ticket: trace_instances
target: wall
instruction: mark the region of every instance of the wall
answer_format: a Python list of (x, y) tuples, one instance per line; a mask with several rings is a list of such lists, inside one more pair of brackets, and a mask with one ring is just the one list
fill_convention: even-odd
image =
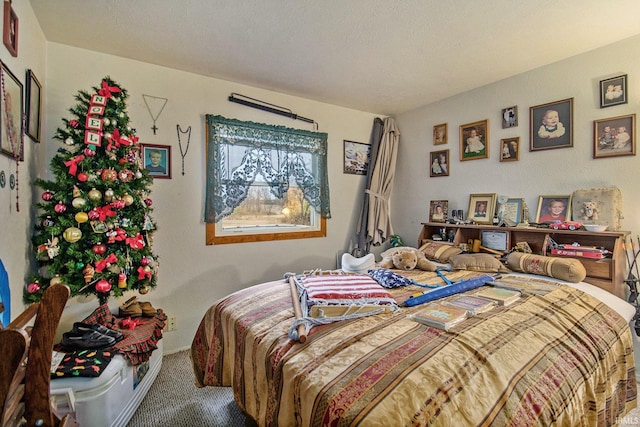
[[(154, 235), (154, 250), (159, 257), (160, 267), (158, 287), (149, 294), (139, 297), (164, 310), (169, 315), (177, 316), (178, 331), (165, 333), (165, 351), (172, 352), (189, 346), (199, 322), (207, 308), (216, 300), (234, 291), (262, 281), (280, 280), (285, 272), (319, 268), (335, 268), (336, 252), (349, 247), (349, 235), (354, 229), (365, 177), (343, 174), (343, 139), (368, 142), (375, 115), (333, 106), (184, 72), (58, 44), (50, 43), (47, 48), (48, 74), (46, 83), (48, 124), (45, 134), (50, 157), (61, 144), (49, 138), (68, 116), (67, 110), (76, 104), (74, 98), (79, 89), (89, 90), (108, 75), (129, 92), (128, 113), (142, 143), (166, 144), (172, 147), (172, 179), (156, 179), (151, 192), (158, 229)], [(317, 120), (320, 131), (328, 133), (329, 155), (328, 160), (332, 218), (327, 221), (327, 238), (206, 246), (203, 218), (205, 197), (205, 114), (219, 114), (227, 117), (312, 130), (312, 125), (232, 103), (226, 99), (233, 92), (288, 107), (299, 115)], [(62, 321), (63, 327), (85, 316), (97, 307), (97, 299), (71, 299)], [(155, 136), (151, 129), (153, 123), (144, 102), (143, 94), (169, 99), (157, 121), (158, 131)], [(185, 174), (181, 175), (181, 158), (176, 129), (178, 123), (183, 131), (192, 126), (191, 139), (184, 167)], [(148, 103), (153, 113), (157, 113), (162, 104)], [(110, 305), (114, 312), (121, 301), (111, 301)], [(182, 135), (183, 150), (186, 139)]]
[[(7, 271), (11, 290), (11, 313), (13, 318), (25, 308), (22, 302), (22, 288), (33, 258), (28, 245), (30, 238), (34, 213), (32, 188), (30, 184), (38, 175), (46, 160), (46, 144), (36, 144), (25, 134), (24, 141), (24, 153), (25, 161), (18, 165), (18, 189), (10, 190), (9, 177), (16, 174), (16, 163), (8, 156), (0, 155), (0, 171), (4, 171), (7, 182), (6, 186), (0, 189), (0, 257)], [(0, 44), (0, 59), (22, 84), (24, 91), (26, 70), (31, 69), (42, 84), (46, 78), (46, 41), (29, 3), (22, 2), (13, 2), (12, 6), (19, 20), (18, 45), (18, 57), (12, 57), (4, 46)], [(16, 195), (18, 195), (19, 211), (16, 207)], [(45, 126), (44, 110), (42, 126)], [(42, 93), (44, 103), (47, 95)], [(4, 104), (0, 111), (4, 112)]]
[[(409, 244), (416, 245), (421, 222), (428, 221), (429, 200), (449, 200), (449, 209), (463, 209), (466, 215), (469, 205), (469, 195), (475, 193), (496, 193), (511, 197), (524, 198), (530, 209), (530, 221), (534, 221), (539, 195), (556, 195), (571, 194), (575, 189), (616, 186), (621, 190), (624, 202), (623, 229), (631, 231), (634, 238), (640, 231), (640, 189), (637, 184), (640, 178), (639, 158), (635, 156), (593, 159), (593, 121), (608, 118), (637, 113), (640, 102), (640, 65), (635, 54), (640, 47), (640, 36), (632, 38), (467, 92), (399, 115), (397, 121), (401, 134), (397, 171), (392, 198), (392, 218), (395, 231)], [(529, 107), (574, 97), (573, 147), (529, 152)], [(459, 125), (489, 119), (490, 158), (459, 162)], [(599, 109), (599, 80), (624, 74), (628, 75), (628, 104)], [(450, 149), (450, 177), (429, 177), (429, 151)], [(499, 162), (500, 138), (520, 137), (520, 160), (515, 162)], [(516, 128), (501, 129), (501, 109), (518, 105), (519, 124)], [(433, 125), (448, 123), (449, 140), (447, 145), (433, 146)]]

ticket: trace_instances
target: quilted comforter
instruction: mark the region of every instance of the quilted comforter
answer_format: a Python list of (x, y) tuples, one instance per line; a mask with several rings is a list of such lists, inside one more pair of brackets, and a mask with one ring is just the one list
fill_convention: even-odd
[[(237, 292), (215, 303), (205, 314), (193, 340), (191, 352), (196, 386), (232, 386), (236, 402), (248, 417), (260, 426), (484, 426), (594, 426), (617, 425), (625, 414), (636, 406), (636, 387), (631, 330), (625, 320), (613, 309), (586, 293), (553, 281), (507, 275), (501, 281), (523, 291), (521, 298), (513, 304), (470, 317), (447, 332), (412, 321), (407, 317), (421, 306), (313, 327), (304, 343), (289, 340), (287, 333), (294, 318), (290, 288), (284, 280), (261, 284)], [(410, 286), (390, 290), (399, 303), (421, 288)]]

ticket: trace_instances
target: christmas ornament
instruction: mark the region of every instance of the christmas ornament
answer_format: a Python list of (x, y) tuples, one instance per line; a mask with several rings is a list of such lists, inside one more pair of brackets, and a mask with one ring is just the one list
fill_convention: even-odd
[(78, 120), (73, 119), (69, 121), (69, 125), (73, 128), (77, 128), (79, 127), (79, 123)]
[(119, 199), (118, 200), (114, 200), (111, 204), (114, 209), (122, 209), (125, 207), (125, 203), (123, 200)]
[(96, 291), (103, 293), (105, 293), (110, 292), (110, 291), (112, 287), (111, 283), (104, 279), (101, 279), (96, 283), (95, 287)]
[(127, 193), (125, 193), (122, 198), (125, 204), (125, 206), (129, 206), (133, 204), (134, 200), (133, 196), (132, 196)]
[(53, 193), (47, 191), (42, 194), (42, 199), (45, 201), (49, 201), (53, 199)]
[(100, 214), (95, 208), (88, 212), (88, 218), (93, 221), (99, 219), (100, 215)]
[(60, 275), (55, 275), (54, 277), (50, 279), (50, 282), (49, 282), (51, 286), (62, 283), (62, 279)]
[(79, 188), (75, 185), (74, 184), (72, 195), (76, 198), (81, 196), (81, 193)]
[(114, 191), (110, 188), (109, 188), (105, 191), (104, 195), (105, 201), (110, 202), (113, 200), (114, 195)]
[(119, 179), (123, 182), (130, 182), (134, 177), (134, 173), (131, 171), (127, 169), (124, 169), (119, 172)]
[(105, 253), (107, 249), (106, 245), (102, 243), (98, 243), (100, 244), (95, 244), (92, 248), (93, 252), (98, 255), (101, 255)]
[(88, 221), (88, 214), (85, 212), (77, 212), (75, 216), (75, 220), (79, 223), (84, 223)]
[(144, 266), (148, 266), (150, 263), (150, 259), (148, 257), (144, 257), (140, 260), (140, 264), (144, 267)]
[(41, 289), (39, 284), (37, 282), (33, 282), (28, 285), (27, 290), (29, 294), (34, 294), (38, 292)]
[(65, 205), (61, 203), (57, 203), (54, 208), (55, 212), (60, 213), (60, 214), (65, 212), (67, 208), (66, 205)]
[(118, 288), (123, 289), (127, 287), (127, 278), (125, 274), (124, 273), (120, 273), (118, 276)]
[(77, 177), (78, 181), (82, 182), (86, 182), (88, 179), (88, 175), (85, 173), (83, 172), (81, 172), (77, 174)]
[(94, 276), (95, 272), (95, 270), (93, 266), (89, 264), (87, 264), (82, 271), (85, 283), (87, 283), (91, 282)]
[(152, 206), (153, 203), (151, 199), (148, 198), (144, 200), (145, 204), (148, 206)]
[(66, 241), (70, 243), (74, 243), (78, 241), (82, 236), (82, 231), (79, 229), (75, 227), (68, 227), (63, 233), (63, 237)]
[(86, 200), (83, 198), (81, 197), (77, 197), (72, 200), (72, 206), (77, 209), (80, 209), (86, 205)]
[(42, 221), (42, 225), (45, 227), (50, 227), (54, 225), (54, 223), (50, 216), (48, 216)]
[(69, 145), (73, 145), (74, 143), (74, 142), (73, 138), (69, 137), (67, 138), (66, 138), (64, 142), (65, 142), (65, 144)]
[(48, 240), (45, 246), (47, 252), (48, 258), (52, 259), (58, 255), (60, 250), (59, 246), (58, 245), (59, 241), (58, 237), (53, 237), (52, 239)]
[(142, 295), (144, 295), (148, 293), (150, 289), (148, 286), (145, 286), (139, 289), (139, 293)]
[(89, 191), (88, 195), (89, 199), (93, 201), (97, 201), (101, 200), (102, 196), (102, 193), (98, 190), (95, 188), (91, 188), (93, 189)]
[(104, 169), (102, 172), (101, 177), (103, 181), (112, 182), (116, 181), (117, 177), (117, 172), (113, 169)]

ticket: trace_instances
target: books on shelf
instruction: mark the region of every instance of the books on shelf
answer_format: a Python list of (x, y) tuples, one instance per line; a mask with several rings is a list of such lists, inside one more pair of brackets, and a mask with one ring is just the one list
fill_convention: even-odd
[(446, 331), (455, 325), (467, 318), (467, 310), (460, 308), (451, 306), (436, 302), (432, 302), (427, 304), (420, 310), (408, 316), (411, 319), (415, 321), (426, 325), (435, 327)]
[(443, 304), (464, 309), (467, 310), (468, 315), (471, 316), (488, 311), (495, 307), (498, 303), (494, 300), (474, 295), (461, 295), (448, 301), (443, 301)]
[(511, 304), (516, 301), (521, 297), (521, 293), (517, 291), (498, 287), (483, 287), (477, 292), (474, 295), (490, 299), (496, 301), (500, 305), (506, 306)]

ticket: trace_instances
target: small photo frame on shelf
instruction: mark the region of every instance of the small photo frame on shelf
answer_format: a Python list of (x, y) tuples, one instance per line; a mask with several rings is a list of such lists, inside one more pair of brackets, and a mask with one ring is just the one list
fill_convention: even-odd
[(18, 53), (18, 25), (19, 21), (17, 16), (13, 9), (10, 1), (4, 1), (4, 9), (3, 32), (3, 42), (8, 51), (13, 57), (17, 57)]
[(536, 106), (530, 107), (530, 151), (535, 151), (559, 148), (573, 147), (573, 98), (566, 99)]
[(513, 106), (502, 109), (502, 128), (509, 128), (518, 126), (518, 113), (517, 106)]
[(446, 150), (434, 151), (430, 153), (430, 177), (449, 176), (449, 149)]
[(559, 222), (570, 221), (571, 219), (571, 195), (541, 195), (539, 198), (535, 220), (536, 223), (545, 223), (550, 224)]
[(371, 146), (372, 145), (353, 141), (343, 140), (344, 166), (344, 173), (349, 174), (362, 175), (366, 175), (367, 173), (370, 160), (370, 154)]
[(460, 126), (460, 161), (480, 159), (489, 157), (489, 123), (488, 119), (466, 124)]
[(489, 193), (485, 194), (470, 194), (468, 213), (468, 219), (479, 224), (492, 224), (496, 202), (497, 193)]
[(481, 245), (486, 248), (498, 251), (506, 252), (510, 248), (510, 244), (509, 239), (510, 233), (503, 231), (485, 230), (481, 230)]
[(41, 112), (41, 94), (42, 88), (38, 80), (32, 70), (28, 69), (26, 75), (26, 126), (25, 133), (35, 142), (40, 143)]
[(631, 156), (636, 154), (636, 125), (635, 127), (636, 117), (635, 113), (628, 115), (598, 120), (594, 120), (594, 135), (593, 158), (602, 158), (622, 156)]
[(600, 90), (600, 108), (603, 108), (627, 103), (627, 74), (607, 79), (601, 80), (599, 84)]
[(508, 198), (502, 207), (501, 220), (512, 223), (515, 225), (519, 224), (522, 220), (522, 213), (524, 205), (524, 198)]
[(520, 143), (520, 137), (514, 137), (510, 138), (500, 139), (500, 162), (519, 161)]
[(23, 88), (22, 84), (3, 62), (1, 65), (4, 76), (4, 81), (5, 89), (3, 94), (0, 94), (0, 152), (5, 155), (17, 160), (24, 161), (24, 149), (23, 142), (21, 137), (23, 128), (22, 114), (23, 108)]
[(141, 144), (144, 167), (149, 173), (149, 174), (155, 178), (166, 179), (171, 179), (171, 146), (167, 145), (147, 144)]
[(439, 222), (443, 223), (447, 221), (448, 215), (448, 200), (430, 200), (429, 218), (429, 222)]
[(433, 128), (433, 145), (440, 145), (447, 144), (448, 140), (448, 127), (446, 122), (442, 124), (436, 125)]

